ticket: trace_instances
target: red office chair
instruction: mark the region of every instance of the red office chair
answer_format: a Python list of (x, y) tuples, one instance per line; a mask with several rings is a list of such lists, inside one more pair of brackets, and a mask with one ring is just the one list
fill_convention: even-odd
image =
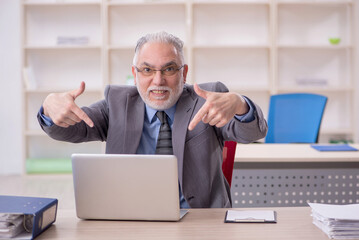
[(235, 154), (237, 143), (238, 142), (230, 141), (226, 141), (223, 150), (223, 157), (222, 170), (229, 184), (230, 187), (232, 178), (234, 164)]

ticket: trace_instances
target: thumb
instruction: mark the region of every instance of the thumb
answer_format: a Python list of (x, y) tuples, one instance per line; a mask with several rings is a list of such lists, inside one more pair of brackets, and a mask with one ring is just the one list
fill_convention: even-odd
[(196, 93), (196, 94), (205, 99), (207, 99), (208, 95), (209, 92), (200, 88), (198, 85), (198, 84), (195, 83), (194, 85), (194, 89)]
[(75, 99), (82, 94), (85, 90), (85, 83), (86, 82), (82, 81), (79, 88), (71, 91), (70, 94)]

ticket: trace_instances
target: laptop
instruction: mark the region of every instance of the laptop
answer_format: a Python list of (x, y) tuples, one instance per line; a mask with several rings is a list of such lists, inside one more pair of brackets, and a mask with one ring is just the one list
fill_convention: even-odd
[(73, 180), (75, 197), (76, 211), (78, 218), (85, 219), (114, 220), (133, 220), (156, 221), (179, 221), (189, 210), (179, 208), (179, 189), (177, 165), (177, 158), (172, 155), (102, 154), (72, 154), (72, 160)]

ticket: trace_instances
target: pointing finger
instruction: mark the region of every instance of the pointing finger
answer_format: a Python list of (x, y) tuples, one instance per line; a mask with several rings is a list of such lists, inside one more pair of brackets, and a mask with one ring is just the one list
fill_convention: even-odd
[(94, 123), (93, 122), (83, 110), (77, 106), (76, 105), (72, 111), (82, 120), (89, 126), (92, 127), (94, 126)]
[(197, 124), (202, 120), (205, 115), (206, 117), (206, 115), (208, 111), (207, 107), (204, 105), (197, 113), (194, 117), (190, 123), (188, 127), (188, 131), (189, 129), (190, 131), (194, 129)]

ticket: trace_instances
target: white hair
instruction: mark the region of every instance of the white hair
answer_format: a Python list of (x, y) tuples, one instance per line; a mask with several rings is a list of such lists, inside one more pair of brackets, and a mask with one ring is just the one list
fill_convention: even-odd
[(183, 46), (184, 44), (182, 40), (175, 36), (164, 31), (148, 34), (140, 38), (137, 42), (137, 44), (135, 48), (135, 54), (133, 60), (133, 65), (136, 65), (137, 63), (138, 56), (139, 52), (143, 46), (145, 44), (149, 42), (163, 43), (167, 43), (173, 45), (176, 49), (179, 54), (180, 59), (182, 64), (184, 63), (184, 59)]

